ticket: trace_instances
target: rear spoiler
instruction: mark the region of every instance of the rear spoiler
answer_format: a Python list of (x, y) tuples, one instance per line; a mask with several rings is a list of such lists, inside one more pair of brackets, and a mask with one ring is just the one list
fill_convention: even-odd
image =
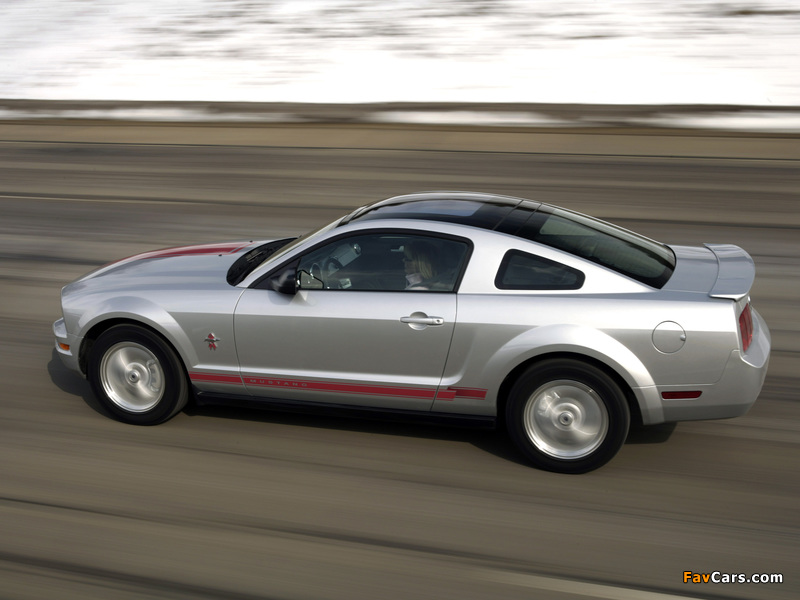
[(731, 299), (737, 302), (749, 293), (755, 278), (755, 267), (754, 262), (748, 253), (738, 246), (729, 244), (704, 244), (716, 257), (718, 264), (718, 272), (716, 281), (709, 293), (710, 297)]

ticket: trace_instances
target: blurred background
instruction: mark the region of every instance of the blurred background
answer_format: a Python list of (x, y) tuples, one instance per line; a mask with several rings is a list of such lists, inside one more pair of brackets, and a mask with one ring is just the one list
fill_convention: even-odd
[[(0, 329), (0, 599), (81, 598), (357, 599), (392, 598), (720, 598), (796, 599), (800, 594), (795, 556), (800, 549), (798, 388), (800, 264), (800, 5), (797, 1), (588, 1), (446, 0), (431, 2), (174, 0), (104, 1), (6, 0), (0, 4)], [(84, 380), (64, 370), (53, 350), (52, 322), (60, 316), (59, 289), (105, 262), (158, 247), (300, 234), (372, 200), (428, 189), (469, 189), (537, 199), (605, 218), (669, 244), (735, 243), (752, 254), (758, 271), (751, 301), (770, 326), (774, 346), (765, 389), (750, 414), (737, 419), (634, 430), (617, 458), (600, 471), (574, 478), (540, 472), (525, 465), (502, 433), (335, 419), (215, 407), (190, 409), (160, 427), (137, 429), (105, 417)], [(715, 572), (783, 574), (783, 584), (685, 585), (684, 572)]]
[[(433, 3), (416, 0), (373, 1), (347, 0), (176, 0), (172, 2), (104, 0), (8, 0), (0, 5), (0, 99), (355, 103), (422, 102), (753, 106), (759, 110), (714, 115), (726, 125), (800, 128), (797, 112), (784, 109), (800, 106), (800, 4), (784, 0), (717, 1), (585, 0), (443, 0)], [(560, 124), (559, 116), (525, 111), (501, 115), (500, 122)], [(146, 117), (182, 118), (181, 108), (151, 107)], [(448, 119), (494, 123), (497, 115), (449, 114)], [(710, 111), (698, 115), (684, 112), (677, 124), (697, 125)], [(380, 118), (398, 119), (396, 112)]]

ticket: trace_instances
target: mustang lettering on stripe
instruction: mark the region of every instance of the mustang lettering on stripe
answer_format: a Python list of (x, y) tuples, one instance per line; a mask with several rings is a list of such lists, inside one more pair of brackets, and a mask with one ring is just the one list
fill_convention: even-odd
[(189, 374), (192, 382), (219, 383), (274, 388), (292, 388), (305, 391), (327, 392), (345, 394), (358, 394), (380, 396), (385, 396), (448, 401), (459, 399), (474, 399), (479, 400), (486, 399), (487, 389), (451, 387), (437, 391), (433, 388), (405, 387), (368, 384), (342, 383), (320, 381), (300, 380), (270, 377), (256, 377), (194, 372)]
[(334, 392), (340, 393), (416, 398), (433, 400), (435, 396), (435, 388), (417, 388), (363, 384), (338, 383), (332, 382), (295, 380), (265, 377), (244, 377), (245, 385), (264, 387), (283, 388), (290, 387), (311, 391)]

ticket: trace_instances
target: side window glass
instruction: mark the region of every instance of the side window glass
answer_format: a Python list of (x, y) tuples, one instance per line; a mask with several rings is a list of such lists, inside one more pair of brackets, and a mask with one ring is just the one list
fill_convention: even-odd
[(495, 286), (499, 289), (522, 290), (568, 290), (579, 289), (583, 284), (585, 276), (581, 271), (547, 259), (517, 250), (507, 252), (501, 264), (495, 280)]
[(297, 274), (299, 289), (317, 289), (363, 291), (419, 291), (450, 292), (454, 291), (464, 266), (469, 247), (468, 242), (445, 238), (415, 234), (393, 233), (374, 233), (344, 238), (317, 248), (300, 259)]

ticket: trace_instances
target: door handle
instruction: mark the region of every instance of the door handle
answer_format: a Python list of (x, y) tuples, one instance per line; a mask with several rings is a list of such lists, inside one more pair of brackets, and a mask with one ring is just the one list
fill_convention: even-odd
[(401, 317), (400, 320), (402, 323), (411, 324), (425, 325), (436, 326), (440, 326), (444, 324), (444, 320), (442, 317), (438, 317), (418, 316), (412, 315), (410, 316)]

